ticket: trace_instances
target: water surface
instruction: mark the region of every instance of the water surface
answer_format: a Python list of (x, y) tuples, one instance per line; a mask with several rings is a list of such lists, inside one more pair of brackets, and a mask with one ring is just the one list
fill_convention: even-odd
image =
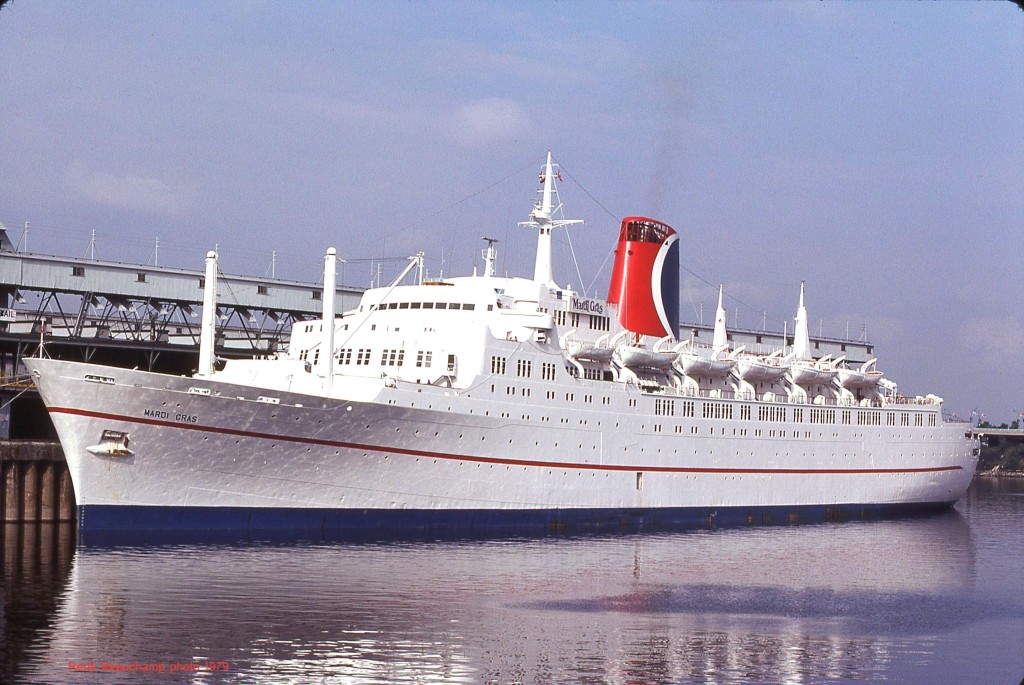
[(823, 682), (1020, 683), (1024, 670), (1024, 481), (981, 482), (951, 512), (915, 519), (598, 537), (360, 543), (265, 542), (76, 548), (71, 530), (61, 526), (6, 526), (3, 541), (1, 682), (23, 683), (689, 683)]

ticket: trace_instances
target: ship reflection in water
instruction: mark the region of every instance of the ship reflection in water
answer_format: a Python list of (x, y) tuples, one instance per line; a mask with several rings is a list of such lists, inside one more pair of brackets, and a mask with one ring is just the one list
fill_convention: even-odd
[(987, 672), (978, 682), (1015, 682), (1024, 672), (1024, 614), (1018, 594), (1008, 594), (1024, 574), (1024, 498), (1018, 493), (973, 491), (955, 511), (920, 519), (591, 538), (342, 544), (181, 545), (75, 549), (67, 527), (4, 529), (2, 682), (159, 683), (428, 683), (678, 683), (952, 681)]

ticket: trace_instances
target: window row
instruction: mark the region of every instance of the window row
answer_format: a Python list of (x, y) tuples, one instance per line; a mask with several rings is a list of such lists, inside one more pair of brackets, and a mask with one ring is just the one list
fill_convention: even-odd
[[(490, 372), (494, 375), (505, 375), (507, 370), (507, 358), (497, 355), (492, 355), (490, 365)], [(532, 360), (524, 359), (518, 359), (516, 362), (516, 376), (522, 378), (528, 378), (532, 377)], [(556, 377), (557, 364), (546, 362), (541, 362), (542, 380), (553, 381)]]
[[(458, 303), (436, 302), (389, 302), (376, 305), (371, 305), (371, 311), (378, 310), (392, 310), (396, 309), (401, 310), (411, 309), (444, 310), (458, 310), (471, 311), (475, 310), (475, 303)], [(493, 306), (488, 304), (488, 311), (492, 310)]]
[[(338, 365), (353, 365), (361, 366), (370, 364), (372, 350), (368, 348), (341, 348), (338, 354)], [(405, 349), (385, 349), (381, 351), (380, 366), (404, 366)], [(432, 351), (417, 351), (415, 367), (432, 367)], [(308, 349), (300, 354), (300, 359), (305, 359), (308, 354)]]
[[(580, 327), (581, 314), (577, 312), (569, 312), (562, 310), (555, 310), (552, 314), (553, 322), (559, 326), (568, 326), (574, 328)], [(606, 316), (591, 314), (587, 315), (589, 330), (610, 331), (610, 318)]]

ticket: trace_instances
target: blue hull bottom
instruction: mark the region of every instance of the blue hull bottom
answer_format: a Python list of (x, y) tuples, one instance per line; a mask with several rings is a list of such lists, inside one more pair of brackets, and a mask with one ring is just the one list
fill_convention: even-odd
[(650, 532), (689, 529), (833, 522), (903, 517), (930, 513), (950, 508), (954, 502), (931, 503), (708, 508), (499, 510), (369, 510), (306, 508), (170, 507), (92, 505), (79, 507), (79, 539), (82, 544), (151, 543), (190, 541), (229, 542), (251, 540), (345, 540), (489, 537), (512, 535), (534, 536)]

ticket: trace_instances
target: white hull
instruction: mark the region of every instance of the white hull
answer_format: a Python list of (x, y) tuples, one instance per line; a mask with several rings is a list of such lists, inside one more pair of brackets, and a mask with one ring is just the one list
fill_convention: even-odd
[[(643, 395), (616, 384), (593, 382), (585, 391), (609, 397), (608, 403), (586, 408), (559, 406), (557, 413), (569, 423), (544, 421), (545, 407), (508, 401), (503, 390), (491, 396), (426, 386), (383, 388), (375, 398), (359, 401), (274, 392), (279, 405), (255, 400), (267, 391), (194, 379), (50, 360), (28, 360), (64, 446), (80, 506), (315, 508), (391, 510), (488, 510), (705, 508), (950, 503), (964, 494), (974, 472), (973, 444), (960, 425), (910, 427), (816, 426), (801, 422), (766, 423), (732, 419), (703, 419), (700, 399), (694, 416), (654, 418), (653, 404), (664, 397)], [(108, 430), (128, 433), (131, 456), (92, 454), (88, 448)], [(733, 405), (732, 416), (740, 416), (740, 401), (707, 400), (708, 404)], [(912, 413), (936, 414), (932, 407), (906, 407)], [(86, 375), (115, 379), (113, 383), (86, 381)]]

